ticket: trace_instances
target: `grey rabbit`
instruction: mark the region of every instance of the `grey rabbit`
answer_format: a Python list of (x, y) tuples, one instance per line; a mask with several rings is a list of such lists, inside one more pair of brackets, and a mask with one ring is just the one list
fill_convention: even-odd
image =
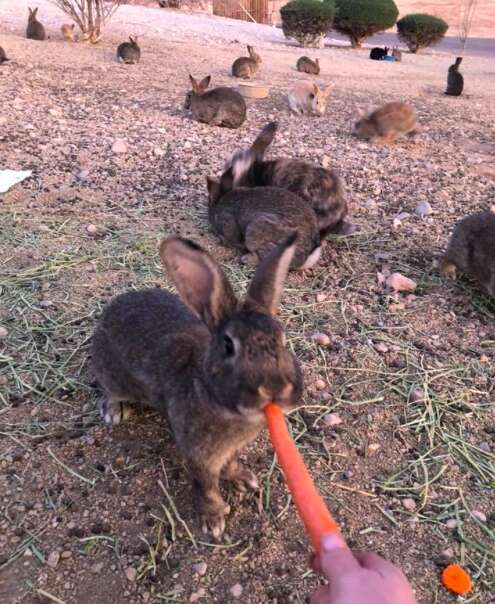
[(317, 57), (313, 62), (308, 56), (303, 56), (298, 59), (296, 66), (298, 71), (310, 74), (317, 75), (321, 72), (320, 71), (319, 59)]
[(250, 57), (240, 57), (235, 60), (232, 66), (232, 74), (233, 76), (245, 79), (253, 79), (256, 75), (262, 60), (260, 56), (255, 52), (254, 47), (248, 45), (247, 49)]
[(46, 39), (46, 35), (44, 27), (37, 19), (36, 16), (38, 11), (38, 7), (34, 9), (34, 10), (28, 7), (29, 12), (27, 29), (26, 30), (26, 38), (41, 41), (43, 41)]
[(336, 172), (301, 160), (285, 158), (270, 160), (264, 160), (265, 151), (274, 139), (278, 126), (276, 122), (271, 122), (265, 126), (249, 149), (236, 153), (228, 163), (233, 169), (235, 186), (250, 187), (278, 187), (289, 191), (295, 194), (312, 208), (315, 213), (321, 239), (331, 233), (348, 234), (354, 230), (354, 226), (345, 221), (348, 211), (345, 188), (342, 180)]
[(160, 247), (161, 260), (180, 297), (168, 291), (156, 288), (125, 293), (114, 298), (104, 310), (93, 335), (92, 356), (97, 379), (105, 394), (99, 410), (107, 423), (118, 424), (127, 413), (129, 403), (142, 401), (167, 417), (177, 447), (185, 459), (192, 476), (196, 504), (205, 533), (209, 531), (217, 538), (223, 533), (229, 508), (220, 493), (219, 478), (232, 481), (240, 491), (259, 488), (255, 475), (237, 460), (240, 450), (255, 439), (264, 425), (263, 408), (273, 399), (286, 410), (298, 404), (302, 397), (303, 377), (297, 360), (287, 348), (283, 329), (276, 316), (287, 271), (295, 251), (295, 234), (266, 256), (255, 272), (243, 302), (237, 299), (222, 269), (210, 255), (193, 242), (176, 237), (165, 238)]
[(448, 72), (446, 95), (459, 96), (462, 94), (464, 85), (464, 79), (462, 75), (459, 71), (459, 68), (462, 61), (462, 57), (457, 57), (455, 63), (449, 67)]
[(140, 62), (141, 51), (137, 41), (138, 38), (129, 36), (129, 42), (125, 42), (120, 44), (117, 49), (117, 59), (122, 61), (127, 64), (134, 64)]
[(234, 188), (234, 179), (232, 173), (232, 168), (228, 168), (223, 174), (219, 182), (212, 179), (207, 179), (209, 198), (208, 211), (210, 224), (219, 236), (223, 244), (248, 251), (242, 258), (244, 263), (256, 264), (291, 233), (297, 230), (299, 234), (296, 249), (290, 268), (293, 270), (310, 268), (318, 261), (321, 254), (321, 244), (315, 215), (310, 206), (296, 195), (286, 190), (268, 186), (249, 188)]
[(218, 87), (211, 90), (207, 91), (211, 78), (211, 75), (206, 77), (198, 83), (193, 76), (189, 75), (192, 86), (192, 90), (187, 93), (184, 107), (191, 110), (194, 119), (200, 122), (213, 124), (222, 127), (237, 128), (242, 125), (246, 118), (247, 109), (245, 100), (239, 92), (227, 87)]
[(11, 60), (8, 58), (7, 57), (4, 49), (0, 46), (0, 65), (5, 62), (7, 62)]
[(491, 297), (495, 297), (495, 205), (491, 209), (479, 212), (466, 216), (455, 226), (447, 250), (440, 260), (440, 271), (443, 275), (455, 278), (457, 270), (477, 280)]

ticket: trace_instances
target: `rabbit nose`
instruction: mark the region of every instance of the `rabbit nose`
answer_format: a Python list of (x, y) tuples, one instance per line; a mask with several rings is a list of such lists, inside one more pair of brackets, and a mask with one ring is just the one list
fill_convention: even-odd
[(258, 389), (258, 392), (261, 397), (268, 400), (281, 403), (289, 401), (293, 390), (293, 384), (288, 383), (279, 388), (272, 388), (264, 386), (260, 386)]

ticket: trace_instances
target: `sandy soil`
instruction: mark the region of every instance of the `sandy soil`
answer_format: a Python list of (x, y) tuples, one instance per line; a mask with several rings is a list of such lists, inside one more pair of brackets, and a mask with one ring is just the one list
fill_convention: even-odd
[[(493, 204), (495, 188), (494, 105), (495, 81), (490, 60), (471, 58), (465, 70), (466, 94), (456, 99), (443, 96), (449, 57), (441, 54), (405, 55), (401, 65), (368, 61), (366, 52), (329, 47), (319, 52), (323, 72), (317, 81), (335, 83), (325, 117), (297, 119), (287, 114), (285, 92), (300, 75), (293, 67), (301, 51), (282, 40), (276, 29), (166, 11), (123, 6), (100, 46), (62, 43), (56, 29), (63, 19), (44, 1), (39, 12), (53, 38), (44, 44), (23, 39), (26, 0), (0, 7), (0, 43), (13, 60), (0, 68), (0, 167), (34, 170), (32, 177), (0, 198), (0, 326), (4, 328), (0, 349), (0, 596), (1, 602), (88, 604), (162, 602), (234, 602), (231, 587), (241, 584), (243, 603), (301, 604), (319, 581), (307, 568), (308, 546), (264, 433), (242, 458), (260, 476), (262, 491), (243, 497), (225, 490), (232, 509), (224, 542), (216, 544), (201, 536), (192, 505), (189, 479), (162, 418), (142, 412), (129, 423), (110, 430), (100, 423), (96, 410), (98, 395), (87, 350), (96, 319), (109, 298), (131, 288), (166, 285), (156, 250), (163, 235), (174, 232), (193, 238), (220, 259), (236, 289), (242, 291), (250, 277), (235, 251), (223, 248), (207, 226), (205, 176), (217, 173), (234, 149), (250, 142), (268, 120), (277, 119), (281, 126), (270, 156), (298, 156), (337, 168), (347, 184), (352, 219), (361, 230), (353, 237), (329, 241), (320, 265), (308, 273), (289, 276), (281, 314), (292, 347), (303, 364), (307, 388), (303, 407), (291, 416), (291, 427), (317, 483), (353, 546), (377, 550), (402, 566), (423, 604), (455, 602), (439, 585), (439, 571), (448, 561), (461, 561), (476, 580), (472, 603), (493, 604), (495, 533), (495, 414), (494, 409), (495, 305), (465, 278), (451, 284), (439, 278), (435, 265), (454, 223), (464, 214)], [(272, 87), (269, 99), (249, 103), (247, 122), (236, 132), (193, 122), (182, 108), (189, 70), (200, 77), (211, 72), (214, 84), (232, 84), (229, 71), (232, 60), (253, 40), (264, 58), (259, 79)], [(406, 99), (417, 108), (421, 132), (415, 137), (385, 148), (357, 142), (349, 132), (356, 115), (387, 100)], [(122, 66), (115, 61), (115, 46), (131, 32), (141, 34), (142, 60), (139, 66)], [(379, 275), (397, 270), (419, 283), (414, 295), (393, 295), (380, 284)], [(331, 345), (319, 348), (311, 337), (316, 331), (329, 334)], [(414, 209), (427, 200), (434, 213), (421, 219)], [(114, 155), (111, 149), (116, 139), (126, 140), (128, 152)], [(343, 422), (331, 427), (325, 417), (335, 412)]]

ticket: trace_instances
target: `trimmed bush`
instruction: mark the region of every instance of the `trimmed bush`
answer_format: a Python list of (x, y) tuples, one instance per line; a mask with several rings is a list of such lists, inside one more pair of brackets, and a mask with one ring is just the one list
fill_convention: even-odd
[(360, 47), (364, 39), (369, 36), (392, 27), (395, 23), (399, 12), (394, 0), (336, 0), (336, 5), (337, 13), (334, 23), (334, 29), (339, 32), (349, 37), (353, 48)]
[(284, 34), (287, 38), (294, 38), (303, 46), (323, 46), (323, 40), (327, 33), (332, 29), (335, 12), (335, 7), (334, 0), (291, 0), (288, 4), (284, 5), (280, 10), (282, 21), (282, 27)]
[(419, 13), (407, 15), (400, 19), (397, 23), (397, 29), (399, 38), (406, 43), (411, 52), (416, 53), (420, 49), (438, 43), (444, 36), (448, 29), (448, 24), (443, 20), (432, 15)]

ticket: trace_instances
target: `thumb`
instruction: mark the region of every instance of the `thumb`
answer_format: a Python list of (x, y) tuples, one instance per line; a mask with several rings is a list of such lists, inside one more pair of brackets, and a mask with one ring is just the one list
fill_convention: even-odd
[(325, 535), (322, 539), (319, 560), (322, 573), (328, 580), (333, 581), (344, 575), (359, 569), (360, 565), (340, 534), (336, 533)]

